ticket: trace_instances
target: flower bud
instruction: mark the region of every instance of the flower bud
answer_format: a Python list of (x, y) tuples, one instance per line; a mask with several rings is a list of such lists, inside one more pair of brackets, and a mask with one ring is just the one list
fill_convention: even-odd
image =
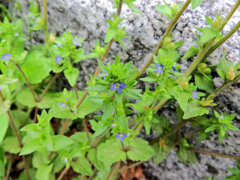
[(205, 63), (200, 63), (199, 66), (200, 69), (203, 70), (208, 67), (207, 66)]
[(214, 100), (209, 100), (204, 102), (200, 105), (205, 106), (209, 106), (213, 101)]
[(233, 80), (235, 76), (234, 70), (232, 66), (229, 70), (228, 74), (229, 78), (229, 80)]
[(54, 43), (55, 39), (55, 36), (52, 34), (50, 34), (49, 37), (49, 41), (50, 43)]
[(167, 45), (171, 43), (171, 41), (172, 43), (171, 38), (167, 37), (164, 39), (164, 44)]
[(183, 77), (180, 82), (180, 86), (184, 89), (186, 89), (188, 87), (188, 83), (185, 77)]
[(202, 71), (206, 74), (210, 74), (211, 73), (211, 69), (210, 68), (206, 68)]

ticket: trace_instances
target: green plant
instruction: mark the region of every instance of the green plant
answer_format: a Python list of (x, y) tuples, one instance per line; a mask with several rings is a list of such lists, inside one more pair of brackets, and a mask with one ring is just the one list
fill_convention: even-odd
[[(44, 30), (45, 38), (45, 43), (25, 49), (25, 40), (22, 28), (22, 20), (10, 20), (5, 13), (4, 20), (0, 24), (0, 73), (0, 118), (1, 122), (0, 141), (0, 177), (8, 178), (11, 167), (11, 159), (7, 160), (5, 156), (5, 152), (22, 157), (25, 170), (18, 179), (56, 179), (56, 173), (63, 169), (57, 179), (61, 179), (70, 167), (81, 175), (81, 179), (116, 179), (118, 172), (122, 171), (120, 162), (128, 160), (141, 161), (129, 167), (137, 165), (153, 157), (155, 165), (165, 160), (172, 149), (176, 150), (178, 158), (185, 163), (197, 163), (195, 152), (223, 157), (240, 159), (240, 157), (204, 151), (196, 149), (188, 142), (188, 138), (198, 134), (198, 141), (208, 138), (211, 131), (217, 131), (220, 144), (227, 135), (226, 130), (239, 130), (232, 124), (235, 114), (219, 113), (211, 108), (218, 105), (213, 101), (215, 97), (229, 86), (240, 79), (239, 64), (235, 65), (227, 60), (224, 53), (218, 66), (208, 66), (205, 59), (240, 27), (240, 22), (225, 36), (220, 32), (224, 27), (240, 4), (238, 0), (226, 18), (217, 14), (213, 21), (206, 15), (206, 20), (209, 26), (202, 28), (198, 28), (196, 46), (191, 46), (182, 59), (194, 59), (188, 70), (185, 74), (180, 72), (179, 55), (178, 49), (184, 42), (172, 42), (171, 32), (177, 21), (191, 2), (192, 10), (200, 6), (202, 0), (188, 0), (184, 3), (168, 5), (166, 1), (164, 6), (157, 5), (156, 9), (171, 20), (167, 29), (153, 54), (140, 71), (130, 62), (124, 65), (117, 54), (114, 62), (110, 64), (103, 64), (114, 40), (119, 42), (124, 49), (128, 48), (122, 43), (122, 38), (130, 38), (125, 35), (125, 28), (119, 28), (119, 24), (124, 20), (120, 16), (122, 5), (126, 4), (133, 12), (140, 13), (134, 6), (134, 0), (115, 0), (115, 6), (117, 13), (113, 15), (112, 20), (107, 20), (109, 26), (105, 37), (104, 46), (98, 40), (91, 53), (85, 54), (82, 44), (84, 40), (74, 36), (68, 31), (58, 37), (48, 33), (47, 18), (47, 1), (43, 0), (43, 12), (41, 16), (39, 2), (31, 1), (28, 34), (31, 40), (33, 31)], [(98, 58), (98, 67), (94, 75), (92, 75), (85, 92), (79, 91), (76, 86), (79, 70), (73, 65), (89, 58)], [(176, 112), (180, 123), (173, 125), (165, 116), (156, 114), (168, 101), (177, 101)], [(148, 135), (152, 129), (160, 135), (149, 142), (137, 136), (143, 127)], [(60, 74), (64, 75), (73, 90), (57, 87), (55, 81)], [(224, 85), (214, 90), (212, 73), (215, 70), (224, 81)], [(177, 131), (189, 121), (194, 131), (184, 136)], [(80, 131), (64, 135), (71, 121), (79, 125)], [(144, 90), (135, 88), (139, 80), (155, 85), (152, 91), (147, 85)], [(52, 128), (52, 120), (59, 120), (61, 128)], [(147, 70), (147, 76), (141, 79), (141, 75)], [(237, 170), (230, 171), (238, 178)], [(91, 114), (98, 111), (104, 112), (100, 115)], [(31, 164), (29, 168), (27, 161)], [(30, 115), (34, 112), (34, 117)]]

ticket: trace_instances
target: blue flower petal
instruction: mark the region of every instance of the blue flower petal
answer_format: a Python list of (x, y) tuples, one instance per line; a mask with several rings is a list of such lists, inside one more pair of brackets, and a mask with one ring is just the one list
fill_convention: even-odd
[(60, 63), (62, 61), (62, 57), (58, 55), (58, 56), (55, 57), (56, 63)]
[(124, 138), (123, 135), (120, 135), (120, 141), (122, 142)]
[(4, 89), (2, 88), (4, 87), (0, 86), (0, 90)]
[(177, 70), (175, 66), (172, 66), (171, 70), (173, 73), (177, 72)]
[(123, 138), (127, 138), (127, 135), (123, 133), (123, 135), (122, 133)]
[(59, 103), (59, 105), (60, 105), (62, 109), (66, 108), (66, 104), (63, 102)]
[(115, 83), (110, 86), (110, 90), (112, 90), (112, 91), (116, 89), (116, 87)]
[(11, 54), (7, 53), (5, 54), (3, 54), (1, 58), (1, 60), (4, 60), (9, 61), (9, 59), (11, 56)]
[(159, 63), (155, 63), (156, 68), (159, 68), (161, 65)]
[(123, 89), (127, 87), (127, 85), (126, 84), (122, 82), (121, 84), (120, 82), (120, 88)]
[(120, 133), (118, 133), (115, 138), (117, 139), (120, 138)]
[(77, 40), (75, 36), (72, 40), (75, 46), (79, 46), (80, 45), (80, 41)]
[(197, 94), (199, 93), (194, 90), (192, 92), (192, 96), (194, 99), (198, 99)]
[(121, 94), (122, 94), (122, 91), (120, 87), (118, 87), (117, 90), (118, 93)]

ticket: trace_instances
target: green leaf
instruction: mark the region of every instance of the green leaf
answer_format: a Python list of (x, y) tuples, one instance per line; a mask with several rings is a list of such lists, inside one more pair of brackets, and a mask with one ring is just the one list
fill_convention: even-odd
[(42, 180), (46, 179), (45, 180), (49, 179), (49, 176), (51, 172), (53, 165), (53, 164), (48, 165), (46, 164), (41, 164), (37, 171), (36, 175), (36, 179), (38, 180)]
[(110, 116), (111, 116), (114, 109), (114, 106), (112, 102), (109, 102), (109, 103), (105, 105), (104, 112), (102, 117), (102, 121), (104, 121)]
[[(85, 144), (89, 143), (89, 141), (85, 132), (77, 132), (75, 133), (70, 137), (72, 141), (73, 140), (75, 142), (83, 144)], [(90, 132), (89, 134), (90, 138), (92, 135)]]
[(90, 164), (86, 158), (85, 157), (81, 157), (79, 158), (75, 161), (73, 161), (72, 166), (74, 170), (75, 171), (84, 175), (90, 176), (93, 175), (93, 172)]
[(66, 147), (72, 144), (73, 142), (71, 139), (65, 136), (61, 135), (54, 135), (56, 136), (52, 136), (53, 144), (53, 151), (58, 151), (65, 148)]
[[(29, 53), (21, 66), (22, 69), (30, 83), (34, 84), (38, 84), (39, 83), (49, 75), (49, 73), (51, 70), (49, 66), (47, 64), (48, 59), (44, 57), (43, 53), (40, 51), (39, 51), (36, 50)], [(23, 80), (23, 77), (22, 78)]]
[(35, 101), (31, 93), (27, 87), (17, 94), (17, 102), (18, 102), (23, 105), (29, 107), (33, 107), (37, 106), (38, 108), (43, 109), (49, 108), (54, 106), (57, 102), (55, 99), (55, 97), (59, 97), (60, 93), (56, 93), (50, 92), (46, 93), (44, 97), (42, 98), (41, 102), (35, 102)]
[(135, 7), (131, 1), (131, 0), (130, 1), (128, 0), (129, 1), (126, 0), (124, 1), (131, 10), (136, 13), (141, 14), (141, 12)]
[[(207, 76), (210, 78), (208, 79), (204, 76), (202, 74), (196, 73), (195, 76), (195, 83), (198, 88), (202, 90), (204, 90), (209, 93), (212, 93), (214, 90), (214, 86), (211, 76)], [(212, 80), (209, 80), (210, 79)]]
[(185, 54), (183, 58), (186, 59), (190, 58), (194, 56), (199, 53), (200, 49), (194, 46), (191, 46)]
[(77, 78), (78, 78), (79, 70), (75, 68), (71, 68), (64, 70), (64, 74), (69, 83), (72, 87), (76, 84)]
[(193, 10), (200, 6), (202, 4), (203, 0), (192, 0), (191, 6)]
[(145, 77), (147, 78), (142, 78), (139, 80), (146, 82), (156, 82), (157, 80), (153, 78), (149, 77)]
[(118, 29), (107, 28), (109, 29), (107, 30), (104, 42), (107, 43), (108, 42), (116, 36)]
[(150, 159), (153, 156), (154, 152), (154, 151), (151, 146), (148, 145), (148, 142), (140, 138), (138, 138), (134, 140), (132, 139), (129, 140), (130, 145), (130, 149), (127, 152), (127, 154), (128, 158), (134, 161), (146, 161)]
[(200, 116), (206, 114), (210, 113), (209, 112), (209, 110), (207, 108), (200, 105), (200, 102), (199, 102), (195, 100), (191, 101), (188, 103), (186, 111), (184, 111), (184, 115), (183, 117), (184, 119), (188, 119), (194, 117)]
[(167, 17), (171, 20), (173, 18), (172, 9), (168, 6), (164, 5), (166, 6), (159, 5), (156, 5), (155, 8), (161, 13), (165, 16)]
[(19, 145), (19, 143), (16, 137), (8, 137), (6, 138), (5, 138), (2, 145), (5, 151), (8, 152), (15, 154), (19, 153), (21, 149)]
[(147, 135), (151, 134), (150, 133), (151, 123), (150, 121), (146, 119), (145, 121), (144, 119), (144, 127)]
[(208, 42), (214, 38), (220, 33), (218, 32), (213, 31), (211, 28), (204, 28), (202, 34), (201, 39), (200, 37), (200, 42), (203, 43), (203, 44)]
[(233, 66), (232, 62), (226, 60), (225, 56), (226, 54), (226, 50), (223, 55), (221, 60), (220, 61), (220, 62), (217, 67), (217, 72), (220, 77), (224, 80), (227, 80), (228, 78), (228, 74), (230, 67), (234, 67)]
[(6, 114), (1, 114), (0, 117), (0, 125), (1, 123), (0, 130), (0, 144), (1, 144), (4, 137), (7, 131), (9, 120), (8, 115)]
[(109, 140), (108, 140), (104, 143), (100, 144), (97, 150), (97, 157), (99, 160), (108, 164), (112, 164), (113, 163), (121, 160), (124, 161), (126, 160), (126, 154), (123, 150), (119, 140), (115, 139), (111, 139)]
[(168, 156), (169, 153), (171, 149), (168, 147), (167, 146), (163, 147), (156, 143), (155, 143), (153, 147), (153, 148), (155, 152), (153, 156), (153, 160), (155, 165), (157, 165), (161, 162), (165, 160)]
[(128, 118), (127, 118), (123, 115), (119, 115), (115, 118), (117, 118), (117, 120), (122, 127), (127, 130), (128, 128)]
[(127, 90), (123, 91), (124, 95), (125, 95), (130, 98), (140, 100), (142, 99), (142, 97), (139, 93), (139, 90), (135, 89), (125, 89)]
[(103, 160), (103, 162), (98, 159), (97, 154), (97, 150), (95, 149), (90, 149), (88, 153), (88, 157), (87, 155), (88, 158), (94, 165), (97, 169), (104, 172), (108, 172), (110, 170), (111, 164), (110, 165), (106, 164)]
[(42, 147), (42, 145), (39, 138), (33, 138), (35, 139), (31, 139), (28, 143), (25, 144), (20, 153), (20, 155), (24, 155), (29, 154), (37, 150)]
[(11, 101), (9, 100), (5, 100), (4, 102), (0, 102), (1, 106), (0, 104), (0, 116), (6, 114), (6, 112), (10, 109), (11, 103)]
[(103, 92), (107, 90), (108, 89), (110, 89), (110, 87), (101, 85), (98, 85), (94, 86), (90, 86), (86, 88), (85, 89), (89, 91), (99, 92)]

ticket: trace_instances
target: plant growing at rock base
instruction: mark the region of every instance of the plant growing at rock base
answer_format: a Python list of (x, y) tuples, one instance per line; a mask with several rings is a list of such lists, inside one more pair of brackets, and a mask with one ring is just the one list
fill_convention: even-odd
[[(205, 16), (208, 26), (201, 28), (197, 28), (196, 39), (196, 46), (191, 46), (182, 59), (193, 60), (186, 73), (180, 71), (180, 55), (178, 49), (185, 41), (173, 42), (171, 31), (181, 16), (189, 5), (194, 9), (201, 5), (202, 0), (187, 0), (179, 4), (174, 3), (172, 6), (164, 1), (165, 5), (156, 5), (156, 9), (171, 21), (153, 54), (141, 70), (134, 66), (132, 61), (128, 63), (123, 63), (118, 55), (108, 65), (104, 61), (114, 41), (119, 42), (123, 49), (127, 49), (122, 40), (124, 38), (131, 38), (126, 35), (125, 27), (119, 27), (124, 18), (120, 17), (122, 6), (126, 5), (135, 13), (141, 13), (134, 5), (134, 0), (114, 0), (114, 7), (117, 11), (108, 22), (109, 26), (106, 30), (105, 42), (96, 41), (96, 45), (90, 53), (86, 54), (82, 44), (85, 40), (71, 34), (69, 30), (58, 37), (48, 32), (47, 19), (47, 1), (43, 0), (43, 7), (40, 7), (38, 1), (31, 1), (27, 34), (23, 32), (23, 23), (21, 19), (12, 19), (6, 12), (0, 26), (0, 122), (0, 177), (8, 180), (13, 158), (17, 156), (23, 160), (24, 170), (18, 178), (23, 179), (37, 179), (41, 180), (54, 179), (61, 180), (71, 166), (79, 175), (76, 179), (84, 179), (107, 180), (116, 179), (121, 171), (123, 162), (130, 160), (134, 162), (129, 168), (153, 158), (154, 163), (158, 164), (167, 158), (170, 151), (175, 150), (180, 161), (187, 163), (197, 163), (195, 152), (225, 158), (231, 158), (240, 160), (240, 156), (229, 155), (197, 149), (187, 140), (197, 134), (197, 143), (209, 137), (212, 131), (217, 132), (219, 144), (228, 136), (227, 131), (239, 131), (237, 127), (233, 125), (235, 114), (229, 114), (218, 112), (214, 98), (224, 90), (240, 79), (239, 64), (234, 64), (227, 60), (225, 51), (217, 66), (209, 65), (206, 59), (212, 52), (229, 38), (240, 26), (240, 22), (225, 36), (221, 31), (239, 6), (240, 1), (238, 0), (226, 18), (217, 14), (215, 20)], [(77, 83), (79, 69), (74, 65), (90, 58), (98, 59), (98, 67), (94, 75), (90, 75), (90, 80), (84, 92), (78, 90)], [(159, 110), (168, 102), (177, 102), (176, 112), (179, 122), (173, 125)], [(24, 42), (32, 40), (34, 31), (44, 31), (45, 37), (45, 43), (27, 49)], [(148, 135), (152, 130), (159, 135), (148, 141), (138, 136), (143, 127)], [(218, 89), (214, 88), (212, 72), (216, 72), (225, 82)], [(224, 179), (240, 179), (239, 160), (236, 169), (227, 169), (234, 174)], [(178, 130), (188, 123), (195, 129), (188, 134), (180, 134)], [(64, 75), (71, 88), (64, 88), (58, 84), (62, 81), (59, 75)], [(71, 132), (68, 128), (70, 123), (77, 125), (77, 132)], [(139, 81), (146, 82), (145, 88), (139, 89), (138, 85)], [(60, 122), (57, 127), (52, 126), (54, 121)], [(21, 5), (17, 3), (16, 8), (21, 9)]]

